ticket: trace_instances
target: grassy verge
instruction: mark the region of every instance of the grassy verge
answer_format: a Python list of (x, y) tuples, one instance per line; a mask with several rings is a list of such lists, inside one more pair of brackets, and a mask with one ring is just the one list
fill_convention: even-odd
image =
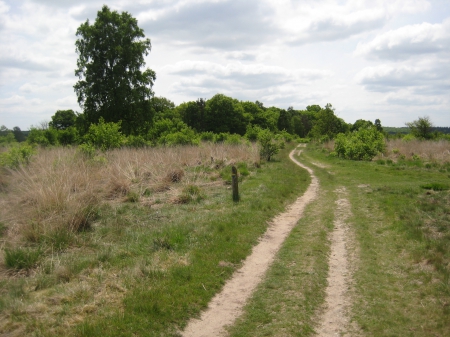
[[(279, 161), (265, 164), (260, 168), (253, 168), (245, 164), (239, 164), (245, 176), (240, 185), (241, 199), (239, 203), (232, 203), (230, 187), (216, 182), (198, 184), (193, 177), (204, 175), (204, 168), (186, 167), (184, 180), (189, 180), (180, 186), (181, 194), (161, 197), (156, 187), (148, 192), (144, 187), (133, 187), (137, 180), (134, 175), (126, 195), (98, 205), (95, 216), (88, 229), (74, 233), (60, 232), (58, 240), (56, 233), (52, 231), (52, 240), (33, 268), (4, 275), (1, 279), (1, 333), (15, 333), (19, 335), (60, 336), (176, 336), (189, 318), (198, 315), (250, 251), (267, 226), (267, 221), (279, 212), (305, 190), (309, 182), (308, 175), (289, 161), (287, 149), (278, 155)], [(47, 243), (41, 240), (34, 244), (29, 241), (25, 251)], [(209, 170), (214, 172), (229, 169), (223, 163)], [(129, 191), (137, 193), (130, 197)], [(52, 252), (48, 247), (56, 247)]]

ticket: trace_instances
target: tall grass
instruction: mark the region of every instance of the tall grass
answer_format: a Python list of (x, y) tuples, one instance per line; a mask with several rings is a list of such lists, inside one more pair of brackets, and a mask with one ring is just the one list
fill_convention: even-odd
[(22, 242), (32, 242), (51, 241), (65, 232), (73, 233), (88, 230), (95, 219), (98, 207), (104, 202), (119, 201), (139, 201), (141, 196), (147, 196), (141, 200), (152, 203), (162, 196), (154, 197), (155, 192), (168, 191), (176, 195), (178, 189), (171, 186), (172, 181), (166, 177), (174, 172), (181, 172), (183, 177), (179, 187), (195, 184), (203, 184), (211, 181), (211, 176), (208, 172), (208, 168), (241, 162), (259, 163), (258, 150), (256, 145), (241, 145), (235, 146), (219, 144), (205, 144), (197, 147), (181, 147), (136, 149), (132, 148), (115, 150), (88, 157), (74, 148), (42, 148), (28, 165), (2, 173), (2, 181), (7, 181), (6, 193), (0, 197), (1, 208), (0, 213), (1, 221), (10, 226), (5, 241), (12, 245)]

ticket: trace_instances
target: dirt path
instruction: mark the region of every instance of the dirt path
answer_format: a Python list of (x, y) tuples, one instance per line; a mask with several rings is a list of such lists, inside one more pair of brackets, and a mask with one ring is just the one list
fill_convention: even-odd
[(300, 197), (281, 214), (274, 218), (272, 223), (260, 240), (260, 243), (253, 248), (252, 254), (248, 256), (240, 269), (236, 271), (232, 277), (225, 285), (221, 292), (216, 295), (211, 301), (207, 310), (203, 312), (200, 319), (191, 320), (182, 334), (185, 337), (202, 337), (223, 336), (225, 333), (225, 327), (232, 324), (242, 313), (242, 309), (248, 299), (256, 287), (261, 281), (266, 271), (273, 261), (275, 256), (285, 239), (301, 217), (306, 205), (314, 199), (317, 195), (319, 184), (311, 169), (303, 165), (294, 159), (294, 154), (302, 151), (298, 148), (290, 153), (290, 157), (295, 163), (309, 172), (312, 178), (311, 183), (304, 195)]
[(347, 218), (351, 215), (350, 204), (347, 198), (347, 190), (343, 187), (335, 191), (338, 195), (338, 199), (336, 202), (336, 207), (334, 225), (334, 229), (331, 235), (331, 252), (329, 260), (329, 272), (327, 280), (328, 284), (326, 291), (326, 300), (323, 313), (320, 318), (320, 324), (317, 330), (318, 335), (322, 337), (337, 336), (343, 336), (347, 335), (347, 328), (349, 323), (347, 311), (350, 309), (350, 300), (348, 294), (348, 290), (351, 283), (351, 272), (349, 265), (347, 245), (352, 235), (348, 235)]

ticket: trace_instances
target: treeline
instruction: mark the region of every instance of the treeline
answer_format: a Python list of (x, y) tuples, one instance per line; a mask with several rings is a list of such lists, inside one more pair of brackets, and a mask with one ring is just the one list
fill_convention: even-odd
[[(240, 101), (222, 94), (217, 94), (208, 100), (200, 99), (183, 103), (177, 106), (168, 99), (161, 97), (152, 97), (145, 119), (144, 118), (139, 128), (133, 128), (133, 120), (114, 120), (107, 114), (99, 117), (96, 123), (86, 122), (86, 116), (70, 110), (59, 110), (51, 118), (50, 122), (31, 127), (26, 138), (28, 143), (45, 146), (58, 145), (70, 145), (88, 143), (96, 146), (105, 141), (99, 138), (116, 133), (119, 137), (105, 147), (132, 146), (141, 146), (198, 144), (201, 140), (219, 142), (237, 142), (243, 137), (252, 141), (257, 139), (259, 133), (263, 130), (282, 136), (288, 140), (295, 138), (333, 139), (337, 134), (350, 131), (360, 124), (373, 124), (370, 122), (361, 120), (354, 124), (349, 124), (335, 115), (332, 105), (328, 104), (324, 107), (317, 105), (307, 106), (305, 110), (296, 110), (291, 107), (286, 110), (275, 107), (265, 107), (261, 102)], [(2, 142), (25, 141), (25, 134), (17, 127), (10, 131), (2, 125), (1, 134)]]

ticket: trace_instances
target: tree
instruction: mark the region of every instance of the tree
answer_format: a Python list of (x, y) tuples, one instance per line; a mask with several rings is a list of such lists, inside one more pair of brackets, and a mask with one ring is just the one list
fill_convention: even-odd
[(80, 105), (83, 109), (85, 117), (81, 120), (88, 124), (97, 123), (102, 116), (105, 122), (112, 122), (117, 123), (121, 121), (122, 131), (126, 134), (134, 134), (145, 133), (151, 125), (152, 115), (150, 100), (153, 95), (152, 87), (156, 78), (155, 72), (151, 69), (141, 70), (145, 65), (144, 56), (148, 55), (151, 48), (150, 39), (145, 38), (144, 31), (139, 27), (136, 19), (126, 12), (111, 11), (107, 6), (103, 6), (102, 10), (98, 12), (95, 23), (91, 25), (88, 20), (78, 28), (76, 34), (78, 38), (75, 44), (78, 55), (77, 66), (75, 73), (79, 80), (74, 87)]
[(318, 111), (316, 115), (317, 117), (312, 129), (310, 133), (311, 136), (318, 139), (325, 136), (331, 139), (339, 133), (344, 133), (348, 130), (348, 126), (342, 119), (337, 117), (334, 113), (334, 109), (333, 109), (331, 104), (327, 104), (325, 108)]
[(26, 140), (26, 138), (21, 129), (17, 126), (13, 128), (13, 133), (16, 141), (18, 142), (22, 142)]
[(73, 110), (59, 110), (50, 118), (53, 119), (49, 122), (49, 126), (54, 128), (58, 130), (64, 130), (75, 125), (76, 120), (77, 116)]
[(222, 94), (217, 94), (206, 102), (205, 111), (205, 125), (206, 131), (211, 131), (215, 133), (228, 132), (243, 135), (245, 134), (247, 125), (251, 119), (250, 115), (246, 113), (239, 101), (230, 97), (228, 97)]
[(429, 117), (425, 116), (426, 117), (420, 117), (416, 120), (412, 122), (406, 123), (406, 124), (410, 129), (412, 134), (416, 137), (422, 139), (430, 139), (433, 137), (432, 130), (433, 125), (432, 124)]

